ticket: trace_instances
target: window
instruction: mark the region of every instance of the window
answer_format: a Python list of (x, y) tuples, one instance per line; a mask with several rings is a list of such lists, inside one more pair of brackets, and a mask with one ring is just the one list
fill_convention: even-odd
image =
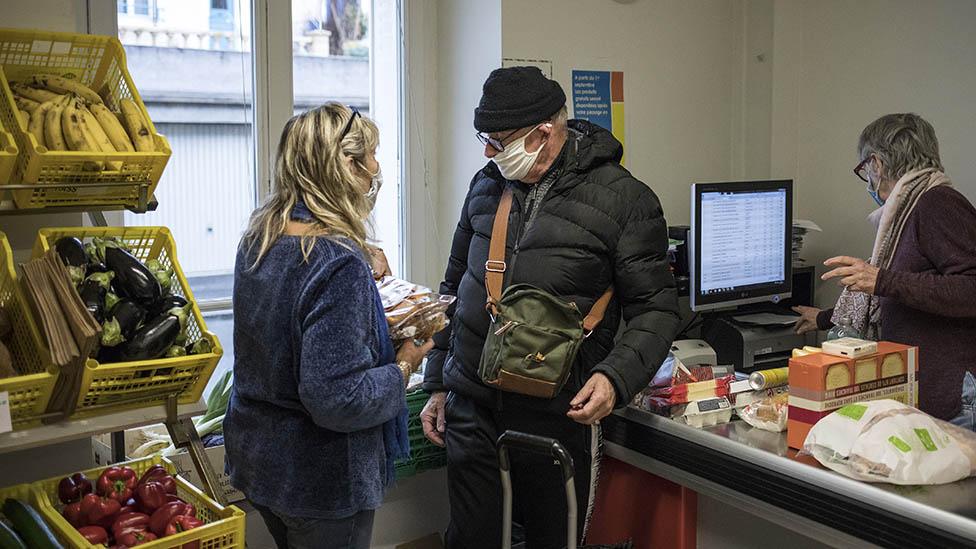
[[(179, 0), (154, 0), (152, 20), (132, 17), (143, 6), (148, 14), (148, 1), (119, 1), (119, 35), (126, 49), (128, 66), (157, 130), (168, 138), (173, 153), (156, 193), (159, 210), (145, 214), (125, 213), (125, 225), (169, 226), (177, 242), (180, 262), (211, 330), (216, 333), (226, 352), (218, 370), (230, 369), (234, 363), (232, 307), (233, 273), (238, 242), (250, 215), (267, 190), (260, 177), (260, 143), (253, 138), (255, 114), (253, 106), (255, 71), (271, 66), (269, 37), (256, 34), (262, 26), (252, 24), (252, 5), (266, 6), (268, 17), (287, 21), (290, 14), (270, 13), (288, 6), (273, 0), (212, 0), (208, 3)], [(381, 129), (381, 145), (378, 156), (386, 181), (377, 202), (374, 225), (376, 236), (397, 272), (401, 272), (399, 180), (400, 169), (399, 26), (399, 0), (291, 0), (293, 45), (290, 53), (295, 76), (284, 94), (280, 85), (267, 93), (268, 112), (299, 112), (328, 101), (339, 101), (357, 108), (376, 119)], [(273, 153), (283, 121), (276, 127), (258, 129), (269, 136)], [(252, 45), (269, 48), (263, 55), (252, 55)], [(372, 33), (373, 20), (380, 21), (382, 29)], [(258, 112), (258, 120), (266, 121), (269, 115)], [(379, 84), (385, 87), (382, 94), (373, 93)]]
[(134, 0), (134, 13), (138, 15), (149, 16), (149, 4), (148, 0)]

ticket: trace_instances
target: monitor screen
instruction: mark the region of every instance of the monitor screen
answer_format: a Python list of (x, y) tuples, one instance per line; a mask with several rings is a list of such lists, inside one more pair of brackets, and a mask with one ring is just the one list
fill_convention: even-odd
[(791, 281), (792, 181), (762, 181), (756, 182), (694, 184), (692, 195), (692, 226), (690, 238), (693, 249), (690, 260), (692, 309), (698, 311), (765, 301), (777, 301), (790, 295)]

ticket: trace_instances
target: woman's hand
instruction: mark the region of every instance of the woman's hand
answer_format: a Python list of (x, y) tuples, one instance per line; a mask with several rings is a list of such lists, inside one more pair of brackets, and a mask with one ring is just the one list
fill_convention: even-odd
[(818, 324), (817, 319), (822, 310), (818, 308), (805, 306), (797, 306), (792, 308), (793, 311), (801, 315), (795, 326), (795, 332), (798, 334), (803, 334), (818, 330)]
[(824, 265), (835, 268), (821, 276), (824, 281), (836, 278), (840, 278), (839, 284), (846, 287), (850, 291), (854, 291), (874, 295), (876, 286), (879, 269), (864, 260), (846, 256), (838, 256), (825, 261)]
[(397, 362), (405, 362), (411, 366), (411, 372), (417, 371), (427, 353), (433, 348), (434, 344), (433, 340), (422, 341), (414, 340), (406, 342), (402, 345), (397, 353), (396, 358)]

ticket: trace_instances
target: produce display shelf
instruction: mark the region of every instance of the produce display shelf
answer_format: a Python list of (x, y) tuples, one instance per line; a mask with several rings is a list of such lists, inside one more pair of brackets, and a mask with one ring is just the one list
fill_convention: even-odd
[[(161, 423), (167, 421), (167, 413), (165, 404), (140, 409), (130, 410), (82, 419), (70, 420), (37, 427), (31, 429), (0, 434), (0, 454), (15, 452), (89, 437), (108, 432), (119, 431)], [(180, 405), (178, 412), (180, 419), (204, 414), (206, 410), (206, 402), (202, 399), (195, 404)]]
[(0, 187), (0, 216), (42, 215), (47, 214), (104, 212), (119, 211), (129, 211), (135, 213), (143, 213), (157, 210), (158, 202), (154, 194), (148, 201), (144, 211), (128, 205), (120, 204), (114, 205), (80, 206), (76, 205), (70, 206), (49, 206), (41, 208), (23, 209), (17, 208), (8, 193), (3, 193), (4, 187)]

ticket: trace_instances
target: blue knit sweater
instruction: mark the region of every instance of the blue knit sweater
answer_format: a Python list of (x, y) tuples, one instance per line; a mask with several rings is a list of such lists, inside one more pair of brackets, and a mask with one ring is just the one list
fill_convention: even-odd
[(376, 306), (378, 295), (367, 265), (360, 255), (326, 239), (318, 239), (307, 263), (302, 261), (299, 237), (281, 236), (255, 270), (248, 270), (254, 259), (243, 250), (238, 252), (234, 291), (234, 388), (224, 423), (227, 468), (232, 484), (254, 502), (288, 516), (337, 519), (380, 507), (387, 484), (387, 455), (384, 445), (384, 425), (400, 416), (405, 409), (402, 375), (389, 356), (393, 353)]

